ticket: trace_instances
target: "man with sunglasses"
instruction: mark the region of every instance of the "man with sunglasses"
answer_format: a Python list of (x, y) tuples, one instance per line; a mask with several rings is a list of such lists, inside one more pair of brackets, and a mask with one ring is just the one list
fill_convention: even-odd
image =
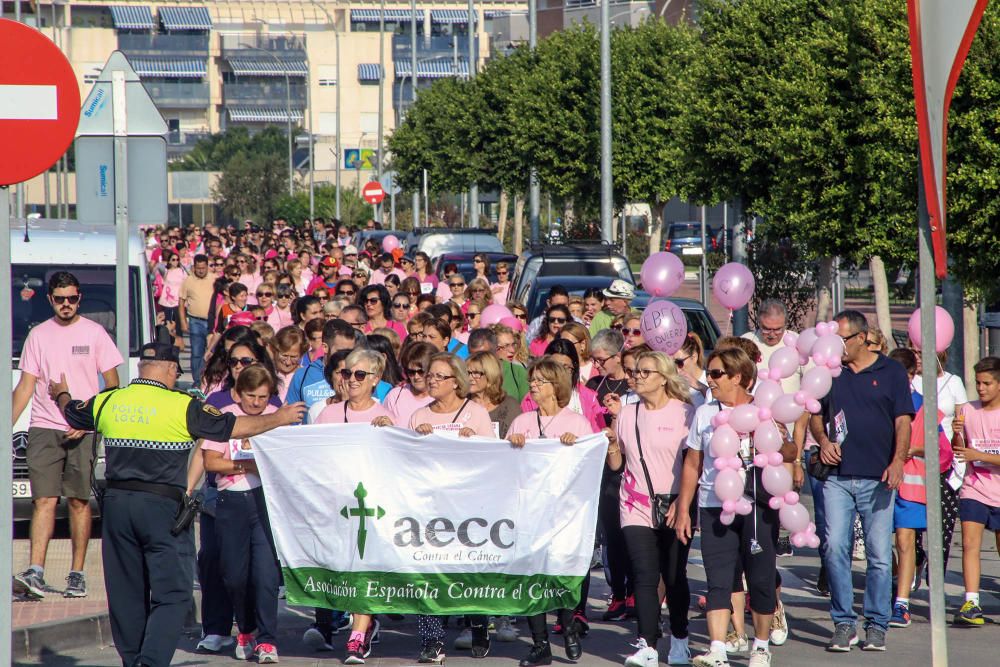
[(314, 277), (306, 288), (306, 293), (311, 295), (317, 289), (321, 287), (326, 288), (329, 294), (335, 291), (338, 280), (338, 273), (339, 265), (333, 257), (327, 255), (322, 258), (319, 263), (319, 274)]
[(633, 285), (624, 280), (617, 279), (612, 282), (610, 286), (602, 292), (605, 298), (604, 309), (595, 315), (592, 320), (589, 329), (592, 336), (596, 335), (600, 330), (609, 328), (616, 317), (629, 312), (631, 302), (636, 298), (635, 289)]
[(45, 596), (44, 569), (48, 544), (54, 530), (56, 506), (60, 497), (67, 497), (72, 548), (72, 562), (64, 597), (85, 597), (87, 592), (83, 570), (91, 526), (90, 494), (95, 450), (95, 434), (71, 427), (47, 391), (49, 382), (65, 377), (70, 389), (78, 395), (91, 396), (100, 390), (99, 377), (107, 388), (118, 387), (117, 366), (124, 362), (112, 338), (101, 325), (79, 315), (82, 294), (79, 281), (72, 273), (57, 271), (48, 282), (48, 298), (55, 315), (31, 329), (25, 341), (19, 364), (21, 376), (12, 396), (13, 418), (15, 423), (30, 400), (32, 404), (29, 423), (27, 457), (33, 502), (31, 529), (30, 567), (14, 578), (14, 592), (37, 600)]

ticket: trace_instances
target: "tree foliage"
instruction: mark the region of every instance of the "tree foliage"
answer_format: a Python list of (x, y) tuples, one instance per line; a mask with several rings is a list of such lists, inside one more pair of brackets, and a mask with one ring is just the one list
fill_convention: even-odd
[[(353, 188), (341, 188), (341, 221), (349, 225), (360, 226), (374, 216), (373, 207), (365, 202)], [(294, 225), (309, 218), (309, 191), (298, 191), (293, 195), (288, 195), (286, 191), (280, 195), (275, 206), (275, 217), (282, 217)], [(328, 184), (317, 184), (314, 189), (314, 215), (329, 220), (335, 218), (336, 210), (336, 186)]]
[(213, 189), (213, 195), (225, 214), (239, 220), (249, 219), (259, 224), (269, 224), (274, 219), (277, 202), (282, 193), (287, 191), (287, 160), (273, 154), (249, 155), (242, 151), (239, 151), (228, 160), (219, 179)]

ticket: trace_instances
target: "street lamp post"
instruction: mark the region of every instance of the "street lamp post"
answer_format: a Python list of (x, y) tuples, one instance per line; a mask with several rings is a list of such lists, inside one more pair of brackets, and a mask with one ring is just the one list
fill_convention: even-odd
[[(383, 172), (383, 168), (384, 114), (385, 62), (385, 51), (384, 47), (385, 35), (385, 0), (380, 0), (379, 29), (379, 68), (378, 123), (377, 159), (376, 170), (377, 178), (381, 183)], [(382, 222), (382, 206), (380, 202), (376, 207), (376, 216), (379, 222)]]
[(286, 128), (288, 144), (288, 183), (289, 195), (294, 195), (294, 177), (292, 135), (292, 121), (290, 101), (290, 83), (288, 71), (288, 67), (282, 64), (278, 58), (271, 52), (259, 47), (250, 46), (245, 44), (239, 44), (240, 48), (258, 52), (265, 54), (274, 61), (279, 70), (283, 72), (285, 81), (286, 115)]
[[(417, 73), (417, 43), (416, 0), (410, 0), (411, 16), (411, 71), (412, 75), (411, 96), (411, 105), (416, 102)], [(420, 216), (420, 193), (416, 189), (412, 194), (411, 202), (412, 208), (412, 227), (417, 229)], [(404, 82), (401, 81), (400, 88), (400, 103), (398, 108), (402, 108), (401, 104), (402, 86)]]
[[(468, 0), (468, 20), (467, 24), (468, 42), (468, 75), (470, 82), (476, 75), (478, 56), (475, 48), (476, 40), (476, 30), (477, 20), (475, 5), (475, 0)], [(469, 197), (469, 212), (470, 228), (479, 228), (479, 207), (478, 184), (474, 182), (470, 184)]]
[(600, 167), (601, 179), (601, 237), (604, 242), (611, 242), (612, 236), (613, 183), (612, 178), (611, 105), (611, 60), (610, 37), (610, 0), (601, 0), (600, 63), (600, 139), (601, 161)]
[[(315, 0), (310, 0), (311, 4), (322, 12), (325, 16), (329, 25), (333, 27), (335, 42), (335, 55), (336, 59), (335, 72), (335, 122), (336, 144), (335, 167), (335, 216), (339, 222), (341, 215), (341, 161), (343, 157), (341, 142), (341, 74), (339, 27), (326, 8)], [(313, 199), (313, 184), (312, 173), (314, 169), (314, 148), (312, 132), (312, 122), (310, 117), (310, 164), (311, 168), (310, 189), (310, 203)], [(309, 103), (310, 116), (312, 112), (312, 107)]]
[[(537, 169), (533, 165), (529, 171), (529, 217), (531, 241), (536, 243), (539, 239), (540, 225), (540, 189)], [(537, 46), (537, 23), (538, 15), (537, 0), (528, 0), (529, 22), (529, 47), (533, 52)]]

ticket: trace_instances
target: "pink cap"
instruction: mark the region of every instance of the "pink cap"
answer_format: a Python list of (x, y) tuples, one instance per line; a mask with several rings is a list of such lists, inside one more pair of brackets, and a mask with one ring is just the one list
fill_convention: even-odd
[(253, 313), (249, 311), (242, 311), (233, 314), (230, 318), (228, 325), (229, 328), (237, 326), (250, 326), (256, 321)]

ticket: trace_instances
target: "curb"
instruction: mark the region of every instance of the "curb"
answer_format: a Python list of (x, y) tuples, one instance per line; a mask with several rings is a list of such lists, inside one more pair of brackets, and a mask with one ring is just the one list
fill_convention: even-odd
[(12, 631), (11, 636), (12, 660), (36, 660), (50, 654), (69, 649), (91, 646), (102, 648), (112, 645), (109, 614), (104, 613), (63, 621), (53, 621), (29, 626)]

